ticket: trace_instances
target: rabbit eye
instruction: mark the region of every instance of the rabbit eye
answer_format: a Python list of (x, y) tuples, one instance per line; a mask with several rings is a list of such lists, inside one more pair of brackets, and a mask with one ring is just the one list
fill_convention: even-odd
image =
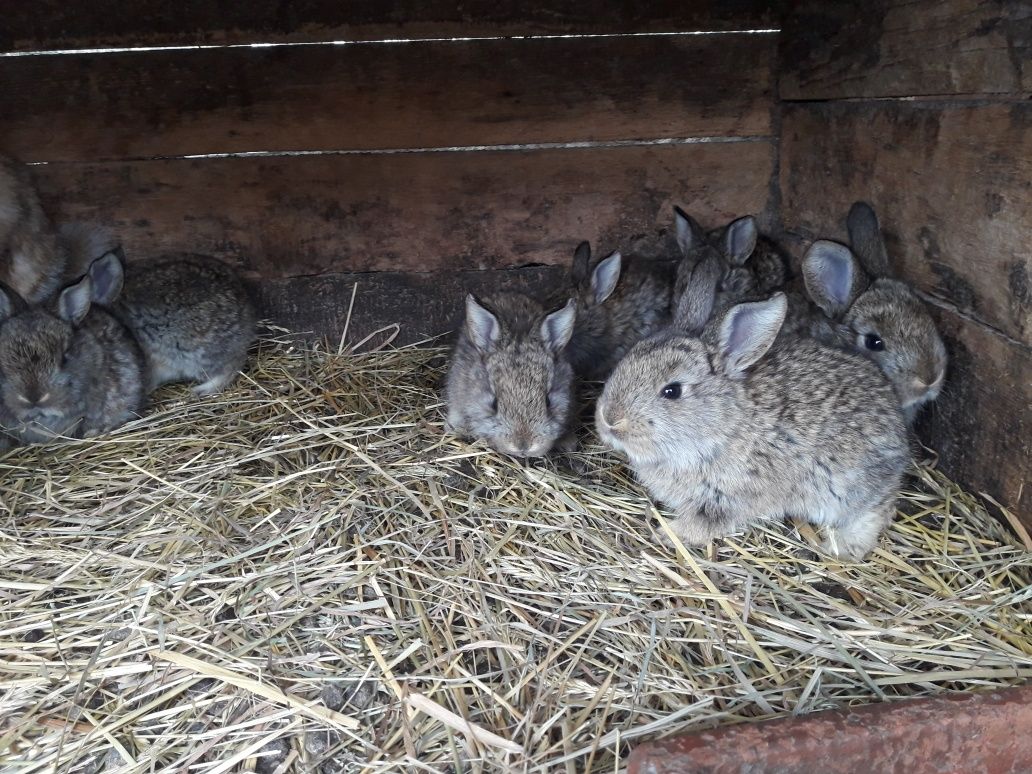
[(682, 393), (682, 385), (678, 382), (674, 382), (662, 387), (661, 394), (665, 399), (675, 400), (681, 397)]
[(864, 336), (864, 343), (867, 349), (874, 351), (881, 351), (885, 348), (883, 340), (877, 334), (869, 333)]

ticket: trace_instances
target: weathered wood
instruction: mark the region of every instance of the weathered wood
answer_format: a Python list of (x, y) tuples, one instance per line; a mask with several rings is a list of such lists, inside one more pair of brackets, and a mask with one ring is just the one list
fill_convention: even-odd
[(771, 142), (742, 142), (531, 151), (179, 160), (99, 164), (55, 164), (35, 168), (46, 204), (58, 219), (97, 221), (110, 227), (123, 241), (129, 256), (167, 250), (212, 254), (235, 262), (253, 275), (268, 278), (347, 271), (381, 271), (502, 268), (530, 264), (566, 264), (579, 240), (590, 239), (602, 250), (628, 246), (653, 255), (671, 247), (672, 206), (678, 203), (707, 223), (766, 209), (773, 158)]
[[(401, 345), (423, 342), (429, 337), (444, 336), (444, 344), (460, 318), (466, 292), (482, 295), (504, 290), (525, 292), (542, 298), (550, 298), (567, 283), (567, 268), (555, 266), (492, 271), (406, 272), (381, 272), (361, 274), (337, 274), (279, 279), (250, 283), (264, 318), (306, 338), (326, 338), (338, 344), (347, 324), (346, 345), (354, 345), (376, 331), (398, 324), (398, 332), (392, 343)], [(392, 330), (373, 337), (372, 342), (381, 343), (393, 334)]]
[(842, 2), (799, 0), (785, 16), (781, 35), (780, 96), (790, 100), (966, 94), (1000, 94), (1027, 95), (1032, 91), (1032, 5), (1022, 0), (849, 0)]
[(567, 39), (420, 43), (399, 45), (273, 49), (232, 49), (17, 58), (4, 61), (4, 98), (0, 104), (0, 146), (27, 161), (82, 161), (258, 151), (385, 149), (615, 140), (716, 135), (758, 136), (770, 133), (772, 39), (767, 36), (722, 36), (716, 37)]
[(1026, 526), (1032, 529), (1032, 348), (1007, 341), (991, 330), (951, 312), (932, 308), (950, 353), (951, 363), (944, 391), (919, 422), (919, 434), (929, 447), (938, 452), (943, 471), (975, 492), (985, 492), (1013, 511)]
[(782, 214), (785, 227), (806, 237), (845, 238), (844, 218), (853, 200), (868, 199), (879, 213), (891, 256), (900, 262), (902, 276), (922, 289), (949, 302), (974, 317), (1026, 344), (1032, 342), (1032, 252), (1029, 248), (1029, 218), (1032, 211), (1032, 104), (937, 105), (920, 103), (876, 103), (800, 104), (785, 109), (782, 122), (781, 170)]
[(130, 9), (120, 0), (92, 0), (88, 3), (48, 0), (32, 3), (8, 0), (2, 4), (4, 22), (0, 29), (0, 50), (36, 50), (79, 47), (144, 45), (237, 44), (241, 43), (443, 37), (459, 36), (655, 32), (768, 28), (776, 24), (778, 4), (761, 0), (661, 0), (644, 3), (609, 0), (586, 3), (576, 0), (552, 0), (547, 3), (527, 3), (514, 0), (469, 0), (459, 3), (436, 0), (402, 0), (388, 3), (381, 0), (251, 0), (247, 2), (212, 2), (208, 0), (182, 0), (173, 4), (162, 0), (137, 0)]

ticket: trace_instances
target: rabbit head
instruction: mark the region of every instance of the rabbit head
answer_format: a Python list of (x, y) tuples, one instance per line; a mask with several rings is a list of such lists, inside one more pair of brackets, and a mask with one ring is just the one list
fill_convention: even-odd
[(741, 423), (744, 374), (771, 348), (784, 320), (788, 305), (784, 294), (779, 293), (766, 301), (745, 303), (732, 307), (720, 320), (711, 344), (674, 325), (671, 329), (638, 344), (619, 365), (606, 384), (596, 409), (596, 423), (603, 441), (625, 454), (634, 465), (669, 465), (692, 468), (717, 455), (730, 429)]
[(79, 418), (68, 409), (78, 403), (83, 382), (91, 378), (93, 366), (77, 346), (76, 329), (90, 310), (92, 288), (90, 278), (86, 277), (60, 293), (51, 309), (29, 306), (10, 288), (0, 286), (0, 399), (7, 414), (20, 424), (38, 426), (54, 433), (64, 433), (70, 428), (66, 424)]
[(457, 433), (481, 439), (500, 452), (521, 457), (542, 456), (567, 432), (573, 401), (573, 372), (566, 355), (576, 316), (575, 300), (571, 299), (559, 310), (547, 311), (536, 301), (520, 294), (500, 294), (483, 302), (468, 294), (464, 322), (460, 331), (447, 381), (448, 424)]
[[(937, 398), (944, 380), (948, 361), (945, 346), (926, 307), (907, 284), (883, 275), (871, 275), (847, 246), (828, 240), (819, 240), (810, 247), (803, 260), (802, 271), (807, 293), (832, 324), (834, 342), (863, 354), (875, 362), (893, 385), (909, 419), (922, 405)], [(866, 267), (882, 272), (887, 271), (882, 246), (867, 254)], [(865, 240), (863, 250), (873, 243)], [(881, 245), (880, 233), (876, 242)]]

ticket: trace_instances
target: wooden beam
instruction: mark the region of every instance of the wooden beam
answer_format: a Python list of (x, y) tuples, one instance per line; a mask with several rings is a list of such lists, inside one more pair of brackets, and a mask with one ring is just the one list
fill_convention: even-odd
[(261, 151), (365, 150), (605, 141), (698, 136), (762, 136), (770, 133), (772, 40), (769, 36), (729, 36), (716, 37), (567, 39), (420, 43), (382, 46), (204, 50), (4, 59), (4, 96), (0, 147), (26, 161), (93, 161)]
[(1032, 91), (1032, 22), (1027, 2), (971, 0), (850, 0), (841, 2), (798, 0), (784, 19), (781, 37), (780, 96), (788, 100), (818, 100), (865, 97), (906, 97), (931, 95), (994, 94), (1027, 97)]
[(506, 268), (530, 264), (567, 264), (578, 241), (589, 238), (599, 250), (620, 247), (658, 256), (673, 250), (672, 207), (678, 203), (707, 223), (766, 211), (774, 152), (770, 141), (528, 151), (180, 160), (48, 165), (34, 168), (48, 208), (58, 220), (88, 220), (107, 225), (121, 238), (130, 258), (168, 251), (210, 254), (234, 262), (253, 277), (274, 278), (341, 272), (452, 270)]
[(622, 0), (601, 0), (588, 4), (575, 0), (560, 0), (547, 3), (527, 3), (514, 0), (465, 0), (462, 4), (440, 0), (400, 0), (388, 3), (381, 0), (293, 0), (251, 0), (247, 2), (212, 2), (208, 0), (181, 0), (173, 4), (159, 0), (138, 0), (130, 10), (119, 0), (92, 0), (87, 4), (53, 0), (25, 3), (14, 0), (4, 8), (4, 22), (0, 29), (0, 50), (40, 50), (75, 47), (210, 44), (443, 37), (486, 35), (587, 34), (743, 29), (777, 26), (777, 4), (760, 0), (658, 0), (647, 3), (629, 3)]

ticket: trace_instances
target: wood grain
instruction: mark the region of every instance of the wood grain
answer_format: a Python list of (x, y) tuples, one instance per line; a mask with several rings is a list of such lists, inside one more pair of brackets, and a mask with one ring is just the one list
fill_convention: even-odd
[(615, 140), (699, 136), (758, 136), (770, 133), (772, 40), (764, 36), (445, 42), (377, 46), (183, 51), (17, 58), (5, 61), (0, 146), (27, 161), (87, 161), (260, 151), (360, 150)]
[(162, 0), (136, 0), (129, 11), (122, 0), (91, 0), (87, 3), (47, 0), (31, 3), (9, 0), (3, 3), (4, 24), (0, 28), (0, 50), (38, 50), (89, 46), (172, 45), (442, 37), (481, 35), (579, 34), (743, 29), (777, 26), (776, 4), (759, 0), (653, 0), (647, 3), (607, 0), (585, 3), (580, 0), (552, 0), (547, 3), (527, 3), (514, 0), (465, 0), (461, 3), (438, 0), (400, 0), (388, 3), (381, 0), (250, 0), (246, 2), (213, 2), (209, 0), (181, 0), (173, 4)]
[(591, 239), (598, 249), (632, 248), (653, 256), (672, 249), (672, 206), (678, 203), (707, 223), (766, 210), (774, 153), (769, 141), (530, 151), (182, 160), (95, 164), (55, 164), (34, 168), (47, 206), (58, 219), (95, 221), (111, 227), (121, 238), (130, 257), (161, 251), (199, 252), (228, 259), (256, 277), (284, 277), (348, 271), (421, 271), (501, 268), (532, 264), (566, 264), (579, 240)]
[(1032, 90), (1032, 5), (1022, 0), (854, 0), (843, 2), (801, 0), (786, 14), (781, 37), (780, 94), (783, 99), (804, 100), (845, 98), (972, 94), (1028, 95)]
[(782, 218), (786, 227), (807, 238), (845, 238), (844, 216), (853, 200), (866, 199), (874, 205), (882, 221), (890, 255), (899, 263), (903, 277), (1006, 335), (1027, 344), (1032, 342), (1032, 256), (1028, 238), (1032, 205), (1032, 104), (940, 105), (892, 102), (795, 105), (785, 109), (782, 122), (781, 169)]
[(920, 422), (919, 434), (939, 454), (943, 471), (976, 492), (986, 492), (1013, 511), (1027, 527), (1032, 528), (1032, 383), (1032, 348), (1008, 342), (991, 330), (951, 312), (932, 309), (950, 352), (951, 366), (943, 393)]

